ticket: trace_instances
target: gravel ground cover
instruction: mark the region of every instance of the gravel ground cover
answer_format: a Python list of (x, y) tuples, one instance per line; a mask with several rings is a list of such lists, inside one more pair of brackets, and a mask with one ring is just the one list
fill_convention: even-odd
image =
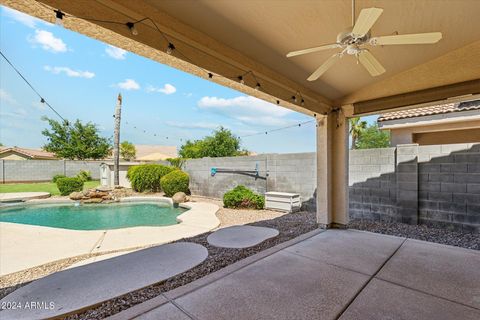
[(480, 250), (480, 235), (466, 232), (458, 232), (428, 227), (424, 225), (411, 225), (400, 223), (390, 223), (371, 221), (354, 220), (350, 222), (348, 226), (349, 228), (396, 236), (426, 241), (471, 249)]

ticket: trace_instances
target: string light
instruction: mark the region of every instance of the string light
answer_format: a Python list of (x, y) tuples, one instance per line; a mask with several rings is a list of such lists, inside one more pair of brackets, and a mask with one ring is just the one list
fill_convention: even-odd
[(138, 35), (138, 31), (135, 26), (135, 23), (131, 22), (127, 22), (126, 25), (129, 29), (132, 35), (136, 36)]
[(40, 102), (43, 103), (49, 107), (59, 118), (63, 120), (64, 123), (68, 124), (68, 122), (61, 116), (59, 112), (48, 103), (43, 97), (23, 75), (13, 64), (3, 53), (4, 52), (0, 51), (0, 54), (5, 60), (12, 68), (24, 81), (40, 99)]
[(175, 49), (175, 46), (171, 43), (169, 43), (167, 47), (166, 53), (169, 55), (171, 55)]
[(64, 26), (63, 21), (63, 17), (66, 15), (60, 10), (54, 10), (56, 18), (55, 20), (55, 24), (62, 27)]
[[(138, 31), (135, 24), (148, 20), (152, 22), (156, 29), (161, 35), (168, 43), (166, 53), (170, 55), (175, 51), (186, 61), (192, 64), (196, 67), (202, 70), (207, 73), (209, 79), (213, 79), (213, 73), (209, 72), (205, 69), (197, 65), (190, 59), (177, 49), (174, 45), (161, 30), (153, 19), (146, 17), (137, 21), (133, 22), (127, 22), (127, 23), (116, 21), (95, 19), (86, 17), (77, 17), (65, 14), (59, 10), (54, 10), (57, 18), (57, 22), (63, 24), (63, 17), (72, 17), (98, 23), (103, 23), (122, 24), (126, 25), (134, 36), (138, 35)], [(236, 77), (243, 86), (245, 83), (244, 76), (250, 74), (251, 74), (254, 79), (256, 84), (254, 88), (257, 91), (261, 89), (261, 86), (252, 70), (246, 71), (243, 75)], [(303, 108), (305, 105), (305, 101), (302, 96), (300, 92), (297, 92), (301, 99), (301, 104)], [(295, 103), (299, 102), (296, 94), (295, 96), (292, 96), (292, 101)], [(39, 4), (43, 6), (50, 9), (50, 7), (41, 3)], [(280, 101), (277, 99), (277, 105), (280, 105)], [(225, 61), (224, 62), (231, 65), (236, 67), (232, 64)], [(234, 79), (236, 78), (230, 78), (225, 76), (225, 78)]]

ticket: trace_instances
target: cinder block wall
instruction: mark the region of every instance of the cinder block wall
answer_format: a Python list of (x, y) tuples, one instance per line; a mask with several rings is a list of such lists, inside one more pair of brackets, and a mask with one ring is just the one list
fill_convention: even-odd
[[(238, 185), (243, 185), (259, 193), (270, 191), (292, 192), (300, 194), (305, 205), (311, 210), (315, 210), (314, 194), (316, 186), (316, 153), (297, 153), (293, 154), (268, 154), (255, 156), (241, 157), (207, 158), (187, 160), (184, 169), (191, 177), (190, 188), (193, 194), (217, 198), (222, 198), (224, 193)], [(259, 172), (258, 176), (244, 171), (254, 171), (257, 167)], [(212, 176), (210, 168), (217, 168), (218, 172)], [(220, 172), (222, 168), (232, 172)]]
[(351, 218), (387, 221), (395, 221), (413, 224), (417, 223), (456, 230), (480, 232), (480, 144), (453, 144), (449, 145), (420, 146), (416, 145), (399, 145), (395, 148), (360, 150), (354, 150), (350, 151), (349, 207)]
[(397, 192), (396, 188), (395, 159), (395, 154), (396, 148), (383, 148), (381, 149), (351, 150), (349, 156), (349, 199), (350, 217), (354, 219), (365, 219), (389, 221), (398, 221), (396, 204)]
[(480, 221), (480, 144), (475, 145), (469, 144), (459, 144), (457, 145), (445, 145), (423, 146), (418, 147), (418, 153), (419, 191), (418, 195), (419, 213), (419, 222), (437, 227), (444, 227), (452, 229), (460, 229), (474, 231), (479, 229)]
[(93, 179), (99, 179), (100, 177), (99, 167), (102, 161), (81, 161), (59, 160), (0, 160), (0, 179), (1, 183), (18, 182), (35, 182), (50, 181), (54, 175), (59, 174), (70, 176), (74, 176), (81, 170), (86, 170), (91, 172)]

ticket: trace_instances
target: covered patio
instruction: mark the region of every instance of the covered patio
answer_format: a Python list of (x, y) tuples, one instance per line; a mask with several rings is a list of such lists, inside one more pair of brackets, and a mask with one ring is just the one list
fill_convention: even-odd
[[(387, 71), (374, 77), (350, 56), (346, 56), (315, 81), (307, 81), (308, 76), (335, 52), (322, 51), (289, 59), (285, 56), (290, 51), (333, 43), (337, 34), (352, 25), (352, 1), (243, 1), (187, 0), (181, 1), (119, 0), (72, 1), (50, 0), (1, 0), (2, 4), (53, 23), (58, 15), (66, 28), (281, 106), (310, 115), (317, 120), (317, 164), (316, 217), (320, 229), (247, 258), (199, 280), (161, 295), (116, 315), (114, 319), (311, 319), (480, 319), (480, 254), (475, 251), (401, 238), (348, 230), (323, 230), (348, 225), (348, 178), (349, 118), (429, 105), (447, 101), (455, 102), (477, 98), (480, 94), (480, 2), (475, 0), (447, 1), (421, 0), (402, 1), (374, 0), (357, 1), (353, 11), (356, 18), (364, 8), (380, 7), (384, 11), (371, 30), (374, 35), (408, 34), (426, 32), (442, 32), (442, 38), (437, 44), (421, 45), (373, 46), (371, 51)], [(412, 213), (407, 207), (402, 213), (408, 222)]]

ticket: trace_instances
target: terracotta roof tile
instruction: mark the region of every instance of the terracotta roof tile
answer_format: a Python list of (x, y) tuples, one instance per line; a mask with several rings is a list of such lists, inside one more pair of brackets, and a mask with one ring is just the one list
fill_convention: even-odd
[(412, 109), (392, 112), (387, 113), (380, 115), (377, 121), (380, 122), (390, 120), (404, 119), (409, 118), (441, 114), (473, 110), (480, 110), (480, 100), (476, 100), (459, 103), (454, 103), (438, 105)]
[(14, 152), (25, 155), (26, 156), (33, 159), (57, 159), (57, 158), (54, 153), (49, 152), (38, 149), (31, 149), (15, 147), (3, 147), (1, 148), (0, 149), (0, 154), (2, 153), (11, 152), (9, 151)]

